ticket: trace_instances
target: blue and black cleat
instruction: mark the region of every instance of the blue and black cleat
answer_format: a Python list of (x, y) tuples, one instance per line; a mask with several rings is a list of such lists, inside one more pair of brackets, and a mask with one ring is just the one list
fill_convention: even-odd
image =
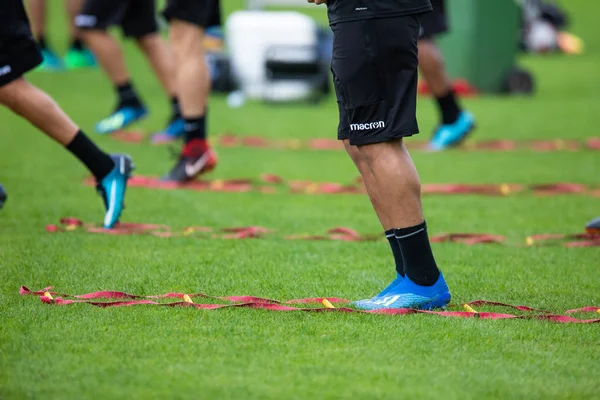
[(131, 107), (130, 105), (125, 107), (120, 107), (108, 117), (98, 122), (95, 127), (97, 133), (102, 134), (108, 134), (122, 129), (133, 123), (142, 119), (147, 115), (148, 111), (144, 106)]
[(151, 139), (152, 143), (157, 144), (169, 143), (181, 138), (185, 135), (185, 120), (180, 117), (172, 120), (168, 125), (164, 131), (153, 134)]
[(454, 123), (442, 125), (436, 130), (430, 142), (430, 148), (433, 150), (438, 151), (446, 149), (453, 146), (457, 146), (465, 140), (475, 127), (475, 118), (468, 112), (464, 111), (460, 113), (458, 118)]
[(111, 228), (118, 222), (124, 207), (124, 199), (128, 180), (135, 167), (130, 156), (121, 154), (114, 154), (110, 156), (116, 164), (108, 175), (98, 182), (96, 187), (98, 192), (103, 199), (106, 211), (103, 226), (107, 229)]

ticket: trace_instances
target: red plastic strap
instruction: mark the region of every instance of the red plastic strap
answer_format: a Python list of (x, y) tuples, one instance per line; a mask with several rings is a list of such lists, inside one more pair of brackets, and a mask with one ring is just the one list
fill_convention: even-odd
[[(149, 235), (166, 238), (187, 236), (226, 239), (239, 239), (262, 238), (268, 235), (276, 235), (275, 230), (258, 226), (222, 228), (218, 229), (202, 226), (196, 226), (188, 227), (178, 231), (171, 230), (170, 226), (153, 224), (133, 223), (118, 223), (113, 229), (106, 229), (91, 223), (85, 223), (75, 217), (65, 217), (60, 220), (60, 224), (51, 224), (46, 226), (46, 230), (51, 233), (81, 231), (85, 232), (114, 235)], [(282, 236), (287, 240), (334, 240), (351, 242), (383, 240), (382, 235), (378, 234), (370, 235), (364, 235), (352, 229), (345, 227), (336, 227), (328, 230), (325, 235), (298, 234)], [(455, 233), (434, 236), (430, 239), (434, 242), (455, 242), (469, 245), (482, 244), (501, 243), (505, 241), (504, 236), (486, 234), (468, 233)]]
[[(519, 150), (527, 150), (539, 152), (562, 151), (578, 151), (583, 149), (600, 151), (600, 138), (589, 138), (585, 140), (569, 140), (557, 139), (553, 140), (533, 141), (494, 140), (469, 142), (453, 150), (476, 151), (490, 151), (507, 152)], [(221, 147), (237, 147), (260, 148), (282, 150), (297, 150), (302, 149), (343, 151), (344, 147), (341, 141), (328, 138), (321, 138), (305, 140), (293, 139), (271, 139), (260, 136), (248, 135), (242, 136), (226, 133), (214, 137), (213, 141)], [(118, 131), (110, 136), (115, 140), (130, 143), (140, 143), (146, 141), (146, 135), (140, 131)], [(411, 150), (429, 150), (428, 142), (415, 140), (408, 140), (405, 144)]]
[[(165, 182), (153, 177), (137, 175), (130, 178), (128, 185), (132, 187), (143, 187), (151, 189), (171, 190), (184, 189), (198, 191), (225, 192), (247, 192), (256, 191), (267, 194), (277, 192), (279, 188), (287, 189), (289, 193), (314, 195), (319, 194), (366, 194), (366, 190), (360, 178), (356, 179), (354, 183), (347, 184), (309, 181), (286, 181), (277, 175), (269, 174), (262, 174), (258, 180), (246, 179), (233, 179), (225, 180), (219, 179), (208, 181), (194, 181), (185, 183)], [(517, 184), (422, 184), (422, 195), (472, 195), (503, 196), (528, 191), (544, 196), (566, 194), (586, 194), (600, 198), (600, 188), (572, 183), (557, 183), (553, 184), (543, 184), (526, 186)], [(94, 178), (86, 178), (83, 183), (89, 186), (95, 186)]]
[(543, 234), (533, 235), (526, 238), (526, 244), (530, 246), (537, 245), (541, 245), (545, 246), (552, 245), (562, 245), (569, 248), (586, 247), (600, 247), (600, 233), (591, 231), (593, 232), (588, 232), (576, 234)]
[[(190, 237), (232, 239), (255, 239), (277, 235), (276, 230), (258, 226), (223, 228), (219, 229), (202, 226), (192, 226), (179, 230), (173, 230), (166, 225), (135, 223), (120, 223), (110, 230), (91, 223), (85, 223), (75, 217), (65, 217), (60, 220), (60, 224), (51, 224), (46, 226), (46, 230), (51, 233), (62, 232), (75, 232), (73, 231), (115, 235), (149, 235), (166, 238), (177, 237)], [(600, 247), (600, 232), (592, 232), (576, 234), (540, 234), (527, 237), (525, 241), (527, 246), (540, 245), (561, 245), (572, 248), (579, 247)], [(325, 235), (300, 234), (283, 235), (284, 240), (334, 240), (351, 242), (364, 241), (376, 241), (383, 240), (381, 234), (365, 235), (346, 227), (336, 227), (328, 230)], [(483, 233), (446, 233), (432, 236), (431, 241), (437, 243), (444, 243), (451, 242), (469, 245), (486, 244), (500, 244), (506, 241), (505, 236)]]
[[(140, 305), (151, 305), (173, 307), (190, 307), (206, 310), (212, 310), (230, 307), (241, 307), (277, 311), (334, 312), (378, 314), (391, 315), (429, 314), (447, 317), (491, 319), (539, 319), (562, 323), (595, 323), (600, 322), (600, 318), (594, 319), (580, 319), (569, 316), (552, 314), (548, 312), (525, 306), (517, 306), (503, 303), (480, 300), (467, 303), (463, 306), (473, 311), (428, 311), (402, 308), (400, 309), (361, 310), (345, 307), (333, 307), (332, 304), (348, 304), (349, 300), (337, 298), (310, 298), (289, 300), (285, 302), (252, 296), (211, 296), (201, 293), (194, 294), (172, 293), (150, 296), (139, 296), (117, 291), (104, 291), (72, 296), (65, 294), (59, 295), (55, 292), (51, 292), (51, 287), (47, 287), (39, 291), (32, 291), (23, 285), (20, 289), (20, 295), (37, 295), (45, 304), (64, 305), (82, 303), (104, 308)], [(530, 314), (518, 315), (490, 312), (478, 312), (471, 308), (480, 306), (498, 306), (516, 309)], [(231, 302), (231, 304), (214, 304), (194, 303), (191, 299), (197, 297), (215, 299)], [(598, 312), (599, 307), (589, 306), (566, 311), (572, 313)], [(323, 304), (324, 308), (306, 307), (295, 307), (286, 304)], [(155, 299), (172, 299), (170, 298), (183, 299), (184, 301), (161, 303)], [(127, 299), (114, 301), (94, 301), (100, 299)]]
[[(584, 141), (580, 140), (565, 140), (561, 139), (549, 140), (520, 141), (504, 140), (493, 140), (473, 142), (468, 142), (454, 150), (475, 151), (490, 151), (507, 152), (519, 150), (527, 150), (539, 152), (562, 151), (578, 151), (582, 149), (593, 150), (600, 150), (600, 138), (590, 138)], [(297, 139), (279, 140), (268, 139), (260, 136), (239, 136), (231, 134), (223, 134), (216, 137), (215, 141), (222, 147), (241, 147), (275, 149), (288, 149), (331, 150), (340, 151), (344, 150), (343, 144), (340, 140), (324, 138), (301, 141)], [(429, 144), (423, 141), (409, 140), (404, 143), (411, 150), (429, 150)]]
[(502, 243), (507, 239), (503, 236), (499, 235), (484, 234), (464, 233), (456, 233), (454, 234), (444, 234), (432, 237), (431, 240), (433, 242), (456, 242), (471, 245), (485, 243)]
[(121, 130), (111, 134), (112, 138), (118, 141), (129, 143), (140, 143), (145, 140), (145, 136), (143, 132), (139, 131), (127, 131)]

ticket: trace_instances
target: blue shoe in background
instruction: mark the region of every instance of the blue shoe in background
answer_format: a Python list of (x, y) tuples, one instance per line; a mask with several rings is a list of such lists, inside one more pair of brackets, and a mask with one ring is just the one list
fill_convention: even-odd
[(367, 304), (374, 301), (386, 296), (386, 295), (392, 291), (400, 284), (401, 284), (404, 279), (398, 272), (397, 277), (381, 292), (372, 298), (371, 299), (359, 300), (352, 303), (358, 308), (362, 308), (361, 304)]
[(181, 117), (172, 120), (169, 124), (164, 131), (156, 133), (152, 135), (151, 142), (155, 144), (160, 144), (172, 142), (184, 136), (185, 134), (185, 120)]
[(111, 228), (118, 222), (124, 207), (124, 199), (128, 180), (135, 167), (129, 155), (116, 154), (111, 156), (115, 164), (115, 166), (110, 173), (97, 183), (97, 190), (104, 202), (106, 211), (103, 224), (104, 228), (108, 229)]
[(424, 310), (429, 310), (437, 308), (444, 308), (450, 301), (451, 297), (449, 289), (441, 272), (439, 277), (435, 284), (431, 286), (421, 286), (413, 282), (406, 276), (401, 283), (382, 296), (369, 301), (363, 301), (352, 303), (355, 307), (366, 310), (408, 308)]
[(451, 124), (441, 125), (436, 131), (430, 142), (430, 148), (437, 151), (446, 149), (446, 148), (460, 144), (471, 132), (475, 127), (475, 119), (469, 112), (463, 111), (455, 122)]
[(52, 50), (46, 48), (41, 50), (42, 55), (43, 57), (43, 61), (37, 69), (43, 71), (60, 71), (64, 69), (64, 66), (61, 58), (56, 55)]
[(98, 122), (95, 127), (97, 133), (102, 134), (107, 134), (122, 129), (131, 124), (144, 118), (148, 112), (144, 106), (133, 107), (127, 106), (118, 109), (108, 117)]
[(80, 49), (72, 48), (67, 51), (64, 57), (63, 61), (64, 65), (68, 70), (72, 70), (91, 67), (96, 67), (97, 63), (93, 54), (87, 49)]

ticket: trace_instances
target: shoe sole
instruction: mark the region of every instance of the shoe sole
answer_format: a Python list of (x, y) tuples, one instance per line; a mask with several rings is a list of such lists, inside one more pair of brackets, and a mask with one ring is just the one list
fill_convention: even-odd
[(394, 309), (401, 308), (405, 308), (422, 310), (445, 309), (450, 302), (451, 296), (449, 292), (445, 292), (435, 296), (431, 299), (423, 303), (415, 302), (402, 307), (396, 307), (386, 306), (382, 304), (375, 307), (361, 307), (361, 302), (368, 302), (369, 300), (363, 300), (356, 302), (350, 304), (357, 308), (367, 310)]
[(434, 299), (429, 302), (422, 305), (418, 305), (411, 307), (422, 310), (445, 309), (450, 302), (451, 296), (449, 292), (445, 292), (434, 297)]

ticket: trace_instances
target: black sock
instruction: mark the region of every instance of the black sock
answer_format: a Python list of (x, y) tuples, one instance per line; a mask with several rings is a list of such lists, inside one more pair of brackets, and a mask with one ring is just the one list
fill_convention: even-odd
[(139, 107), (142, 105), (138, 95), (135, 89), (130, 81), (122, 85), (117, 86), (116, 88), (119, 99), (118, 108), (125, 107)]
[(394, 230), (401, 252), (403, 260), (405, 274), (414, 282), (419, 285), (426, 286), (433, 286), (439, 277), (440, 272), (436, 264), (431, 248), (427, 232), (426, 222), (421, 224), (411, 227)]
[(389, 230), (385, 231), (386, 238), (388, 239), (394, 258), (396, 266), (396, 270), (398, 274), (399, 274), (403, 277), (405, 276), (404, 267), (401, 250), (397, 238), (396, 240), (394, 229)]
[(44, 35), (40, 35), (37, 39), (37, 42), (40, 48), (43, 49), (47, 49), (47, 44), (46, 39)]
[(176, 119), (181, 118), (181, 113), (179, 101), (177, 97), (173, 96), (171, 99), (172, 115), (171, 121)]
[(80, 39), (76, 38), (74, 38), (71, 43), (70, 48), (74, 50), (80, 51), (84, 49), (84, 47), (83, 43)]
[(450, 90), (447, 94), (441, 97), (436, 98), (440, 111), (442, 115), (442, 124), (451, 124), (455, 122), (458, 118), (461, 110), (457, 102), (455, 94), (453, 90)]
[(187, 143), (195, 139), (206, 139), (206, 114), (203, 116), (192, 118), (185, 118), (185, 142)]
[(65, 147), (74, 155), (83, 163), (84, 163), (97, 180), (100, 180), (106, 176), (115, 166), (114, 162), (110, 156), (101, 150), (81, 131), (79, 131), (71, 142)]

